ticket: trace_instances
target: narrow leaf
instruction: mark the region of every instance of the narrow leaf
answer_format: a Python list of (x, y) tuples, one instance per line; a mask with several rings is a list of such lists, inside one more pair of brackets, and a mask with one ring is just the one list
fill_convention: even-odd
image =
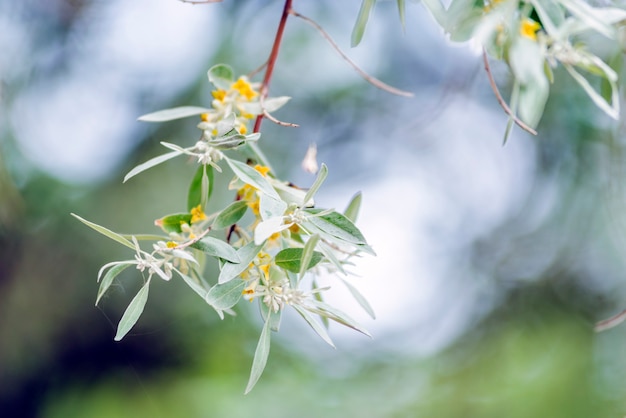
[(83, 223), (88, 226), (111, 239), (116, 241), (134, 250), (135, 250), (135, 246), (128, 240), (121, 235), (114, 232), (106, 228), (86, 220), (75, 214), (71, 213), (72, 217), (73, 216)]
[(338, 257), (336, 256), (335, 251), (331, 246), (322, 241), (319, 245), (319, 249), (324, 255), (338, 270), (340, 273), (347, 274), (344, 269), (342, 264)]
[(369, 303), (364, 297), (358, 290), (358, 289), (346, 280), (340, 277), (339, 277), (341, 281), (345, 284), (355, 299), (367, 313), (372, 319), (376, 319), (374, 310)]
[(101, 298), (106, 292), (112, 283), (115, 278), (124, 270), (131, 265), (135, 263), (132, 262), (122, 262), (110, 268), (103, 278), (98, 291), (97, 298), (95, 304), (96, 305), (98, 304)]
[(126, 175), (123, 180), (124, 183), (136, 175), (144, 171), (153, 167), (182, 154), (182, 152), (178, 151), (173, 151), (156, 157), (149, 160), (135, 167), (129, 172)]
[(205, 210), (213, 190), (214, 176), (213, 167), (209, 165), (202, 165), (197, 168), (189, 188), (187, 206), (189, 211), (201, 204), (201, 210)]
[(309, 303), (313, 303), (313, 307), (308, 306), (304, 307), (309, 311), (317, 313), (343, 325), (347, 326), (370, 337), (372, 336), (368, 332), (349, 316), (341, 311), (323, 302), (313, 300)]
[(232, 280), (223, 284), (218, 284), (212, 287), (208, 292), (206, 296), (206, 301), (217, 310), (225, 310), (234, 306), (242, 297), (242, 292), (246, 285), (246, 281), (242, 280)]
[(583, 88), (587, 94), (597, 106), (611, 117), (619, 121), (619, 101), (618, 90), (616, 82), (607, 77), (605, 78), (611, 87), (611, 104), (607, 101), (594, 89), (586, 78), (578, 72), (576, 70), (571, 64), (563, 64), (566, 69), (570, 74), (579, 84)]
[[(312, 268), (311, 264), (313, 260), (314, 254), (321, 261), (322, 257), (323, 257), (322, 253), (316, 252), (314, 251), (316, 246), (320, 239), (320, 235), (314, 234), (316, 235), (311, 236), (304, 246), (300, 262), (299, 275), (302, 280), (305, 273), (308, 269)], [(313, 262), (313, 266), (320, 262), (318, 261), (314, 263)]]
[(315, 181), (306, 194), (303, 200), (301, 207), (306, 207), (312, 198), (319, 189), (323, 183), (326, 178), (328, 173), (328, 168), (323, 162), (322, 164)]
[(362, 196), (361, 192), (354, 195), (344, 212), (344, 214), (348, 219), (354, 223), (357, 219), (361, 204), (362, 200)]
[(191, 289), (204, 299), (206, 298), (208, 292), (207, 291), (202, 285), (201, 283), (189, 276), (185, 274), (184, 274), (177, 270), (177, 272), (180, 276)]
[(191, 247), (199, 250), (211, 256), (218, 257), (232, 263), (238, 263), (241, 261), (240, 257), (235, 249), (224, 241), (211, 237), (205, 237), (200, 240), (190, 245)]
[(212, 109), (202, 107), (192, 106), (184, 106), (162, 110), (148, 114), (142, 116), (138, 118), (139, 121), (150, 122), (161, 122), (174, 120), (188, 117), (193, 116), (212, 111)]
[(376, 0), (363, 0), (357, 18), (357, 20), (353, 29), (351, 39), (351, 46), (354, 47), (358, 45), (361, 41), (372, 9), (376, 2)]
[(238, 276), (243, 272), (248, 269), (249, 265), (261, 250), (264, 245), (255, 245), (253, 241), (237, 250), (237, 254), (240, 260), (240, 263), (236, 263), (224, 262), (218, 280), (220, 284), (227, 282)]
[(267, 179), (256, 170), (246, 164), (229, 158), (224, 158), (236, 176), (244, 182), (260, 190), (268, 196), (280, 201), (280, 198)]
[(273, 312), (269, 307), (269, 306), (264, 303), (259, 303), (258, 305), (263, 321), (270, 320), (270, 330), (274, 332), (279, 332), (282, 316), (282, 310), (277, 312)]
[(124, 313), (119, 323), (116, 335), (114, 339), (116, 341), (120, 341), (130, 330), (136, 323), (143, 312), (148, 296), (150, 280), (148, 280), (133, 299)]
[(403, 30), (405, 29), (405, 0), (397, 0), (397, 4), (398, 8), (399, 16)]
[(266, 365), (270, 350), (270, 322), (269, 317), (263, 328), (255, 353), (251, 370), (250, 378), (245, 391), (245, 394), (249, 393), (253, 388), (260, 377)]
[(328, 334), (325, 327), (319, 324), (305, 309), (298, 305), (292, 305), (295, 310), (300, 314), (311, 327), (324, 341), (328, 343), (331, 347), (336, 348), (334, 344)]
[(243, 217), (246, 212), (248, 207), (246, 201), (240, 200), (232, 203), (227, 207), (218, 215), (213, 223), (212, 228), (215, 229), (222, 229), (230, 226), (236, 223)]

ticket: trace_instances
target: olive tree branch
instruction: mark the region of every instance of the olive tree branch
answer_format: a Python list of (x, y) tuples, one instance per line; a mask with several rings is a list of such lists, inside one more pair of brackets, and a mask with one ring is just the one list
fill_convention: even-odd
[(325, 30), (321, 26), (311, 19), (291, 9), (288, 13), (300, 18), (319, 31), (322, 36), (326, 39), (337, 52), (356, 72), (368, 82), (376, 87), (396, 95), (407, 97), (414, 97), (413, 93), (401, 90), (391, 86), (368, 74), (354, 63), (339, 47)]
[(486, 51), (487, 50), (483, 49), (483, 60), (485, 69), (492, 89), (495, 95), (498, 102), (503, 109), (507, 115), (509, 115), (518, 126), (522, 129), (532, 134), (533, 135), (537, 135), (537, 132), (532, 128), (527, 125), (517, 117), (514, 113), (510, 108), (502, 97), (499, 91), (493, 76), (489, 63)]

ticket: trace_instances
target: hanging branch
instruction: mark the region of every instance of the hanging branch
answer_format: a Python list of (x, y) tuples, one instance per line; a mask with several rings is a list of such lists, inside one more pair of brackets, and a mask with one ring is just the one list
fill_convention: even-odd
[(393, 94), (406, 97), (414, 97), (413, 93), (401, 90), (391, 86), (368, 74), (354, 63), (339, 47), (325, 30), (321, 26), (311, 19), (299, 13), (292, 9), (288, 12), (296, 17), (300, 18), (319, 31), (322, 36), (326, 39), (337, 52), (356, 72), (368, 82), (376, 87)]
[(501, 106), (507, 115), (509, 115), (518, 126), (522, 129), (532, 134), (533, 135), (537, 135), (537, 132), (532, 128), (527, 125), (517, 117), (514, 113), (510, 108), (502, 97), (499, 91), (493, 76), (489, 63), (486, 51), (487, 50), (483, 49), (483, 56), (484, 66), (492, 89), (495, 95), (498, 102)]

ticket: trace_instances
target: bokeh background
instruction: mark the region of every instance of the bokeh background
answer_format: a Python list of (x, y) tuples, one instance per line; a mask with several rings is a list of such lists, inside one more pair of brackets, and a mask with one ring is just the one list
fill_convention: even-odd
[[(349, 36), (361, 1), (295, 0), (295, 9), (319, 22), (361, 67), (384, 81), (415, 93), (414, 99), (393, 96), (364, 82), (308, 24), (293, 17), (289, 20), (271, 88), (272, 95), (290, 95), (294, 99), (275, 116), (302, 125), (294, 130), (264, 122), (261, 145), (283, 177), (306, 187), (314, 178), (299, 168), (308, 144), (317, 143), (319, 160), (328, 164), (331, 175), (316, 199), (323, 206), (342, 209), (355, 191), (362, 190), (364, 201), (358, 224), (379, 255), (361, 259), (354, 268), (353, 282), (371, 302), (378, 319), (369, 319), (341, 287), (333, 288), (331, 300), (362, 323), (373, 335), (373, 340), (330, 324), (337, 350), (330, 349), (294, 314), (287, 314), (280, 335), (275, 335), (266, 372), (251, 394), (243, 395), (260, 327), (257, 311), (240, 306), (237, 317), (222, 320), (181, 282), (157, 282), (139, 323), (122, 342), (113, 342), (117, 322), (139, 285), (139, 276), (128, 268), (99, 308), (94, 307), (97, 271), (103, 263), (132, 256), (122, 247), (85, 227), (69, 215), (71, 211), (120, 232), (156, 232), (151, 220), (184, 209), (187, 184), (195, 167), (177, 158), (121, 185), (127, 170), (161, 152), (160, 140), (188, 144), (197, 137), (193, 121), (153, 125), (136, 122), (137, 116), (175, 105), (207, 105), (211, 97), (205, 70), (222, 61), (244, 74), (266, 62), (282, 7), (281, 0), (229, 0), (213, 5), (192, 5), (173, 0), (0, 0), (0, 417), (479, 417), (623, 417), (626, 413), (626, 325), (596, 335), (593, 324), (626, 308), (626, 163), (624, 125), (604, 116), (565, 73), (559, 69), (537, 138), (516, 129), (504, 147), (501, 142), (507, 119), (491, 93), (479, 54), (472, 45), (451, 45), (421, 5), (408, 3), (406, 30), (402, 31), (394, 2), (379, 2), (360, 47), (349, 49)], [(493, 62), (493, 71), (505, 95), (509, 87), (506, 67)], [(225, 191), (215, 196), (218, 207), (233, 199)], [(605, 56), (618, 52), (600, 42)]]

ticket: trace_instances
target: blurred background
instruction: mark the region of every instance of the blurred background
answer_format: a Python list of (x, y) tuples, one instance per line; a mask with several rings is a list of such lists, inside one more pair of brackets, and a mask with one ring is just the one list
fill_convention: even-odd
[[(156, 282), (140, 322), (122, 342), (113, 342), (117, 322), (139, 287), (140, 276), (126, 269), (99, 307), (95, 307), (97, 269), (106, 262), (133, 257), (126, 249), (87, 228), (69, 215), (71, 211), (118, 232), (157, 232), (151, 220), (185, 209), (186, 188), (195, 166), (177, 158), (123, 184), (121, 179), (133, 166), (163, 152), (159, 140), (191, 145), (197, 136), (195, 123), (188, 120), (159, 125), (141, 124), (138, 115), (178, 105), (209, 105), (211, 98), (205, 71), (215, 63), (229, 63), (239, 75), (254, 70), (267, 60), (283, 5), (279, 0), (226, 0), (221, 4), (193, 5), (174, 0), (4, 0), (0, 2), (0, 414), (4, 417), (485, 417), (623, 417), (626, 413), (626, 324), (596, 335), (593, 324), (626, 308), (626, 162), (624, 126), (601, 113), (561, 68), (536, 138), (517, 129), (502, 147), (506, 117), (491, 91), (479, 56), (471, 45), (451, 45), (421, 5), (408, 2), (406, 30), (400, 27), (395, 1), (379, 2), (360, 47), (349, 49), (349, 37), (361, 1), (294, 1), (296, 10), (318, 21), (362, 68), (390, 84), (415, 93), (414, 99), (393, 96), (364, 82), (311, 26), (290, 17), (270, 93), (294, 98), (276, 117), (302, 125), (295, 130), (263, 122), (261, 146), (281, 176), (305, 187), (315, 179), (299, 167), (309, 144), (317, 143), (319, 160), (329, 166), (330, 176), (316, 199), (322, 206), (343, 209), (355, 192), (362, 191), (364, 201), (358, 224), (379, 256), (360, 259), (352, 281), (371, 302), (378, 319), (370, 319), (340, 286), (331, 291), (331, 301), (363, 324), (374, 339), (330, 325), (337, 349), (328, 348), (293, 312), (286, 315), (280, 334), (274, 336), (266, 373), (249, 396), (243, 394), (261, 326), (256, 309), (238, 306), (238, 317), (223, 320), (181, 282)], [(506, 98), (509, 90), (506, 67), (494, 62), (492, 68)], [(214, 196), (216, 208), (225, 206), (233, 197), (225, 192)], [(618, 52), (604, 47), (605, 56)]]

